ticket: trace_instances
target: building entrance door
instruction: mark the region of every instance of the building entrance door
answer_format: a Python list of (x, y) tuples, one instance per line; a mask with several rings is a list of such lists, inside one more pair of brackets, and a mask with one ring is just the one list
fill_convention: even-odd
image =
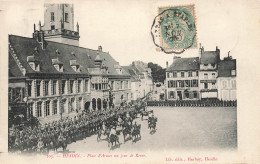
[(181, 91), (177, 91), (178, 99), (181, 100), (182, 100), (182, 92)]

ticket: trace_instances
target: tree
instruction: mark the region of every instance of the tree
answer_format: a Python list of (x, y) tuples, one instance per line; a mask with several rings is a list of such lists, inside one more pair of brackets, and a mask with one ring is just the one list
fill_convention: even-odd
[(163, 83), (166, 77), (165, 71), (167, 70), (165, 69), (164, 69), (160, 66), (157, 64), (155, 64), (151, 62), (148, 63), (148, 68), (151, 68), (152, 74), (151, 72), (153, 79), (153, 81), (156, 82), (161, 82)]

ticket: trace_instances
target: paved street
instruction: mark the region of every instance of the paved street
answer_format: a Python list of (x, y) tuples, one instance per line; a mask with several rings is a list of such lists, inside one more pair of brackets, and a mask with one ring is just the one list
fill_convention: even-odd
[[(121, 144), (119, 148), (114, 149), (114, 151), (149, 150), (154, 151), (152, 150), (177, 149), (233, 149), (237, 147), (237, 131), (236, 108), (232, 107), (220, 108), (222, 107), (186, 108), (170, 108), (168, 107), (160, 108), (151, 107), (147, 110), (154, 110), (154, 114), (158, 119), (156, 133), (152, 135), (150, 134), (147, 126), (148, 124), (146, 119), (142, 121), (137, 117), (136, 122), (141, 124), (141, 131), (142, 139), (133, 144), (130, 140), (123, 144), (123, 134), (120, 135), (120, 140)], [(109, 152), (107, 141), (97, 142), (97, 135), (94, 135), (83, 140), (70, 144), (67, 148), (71, 153), (95, 151)]]

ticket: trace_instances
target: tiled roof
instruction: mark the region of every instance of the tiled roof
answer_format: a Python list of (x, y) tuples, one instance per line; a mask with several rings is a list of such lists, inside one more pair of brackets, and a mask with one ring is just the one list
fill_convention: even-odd
[[(129, 74), (125, 71), (122, 72), (122, 75), (117, 73), (113, 65), (117, 63), (109, 53), (103, 52), (98, 51), (76, 46), (59, 43), (50, 41), (46, 41), (46, 49), (43, 50), (40, 45), (35, 39), (12, 35), (9, 35), (9, 43), (13, 46), (18, 58), (26, 70), (27, 73), (37, 73), (30, 67), (27, 61), (27, 56), (32, 56), (34, 53), (35, 60), (39, 61), (40, 67), (40, 72), (36, 72), (38, 73), (65, 74), (80, 74), (89, 75), (88, 68), (95, 68), (95, 59), (97, 58), (102, 61), (103, 65), (108, 67), (108, 75), (129, 76)], [(63, 64), (64, 72), (58, 72), (54, 67), (52, 63), (52, 59), (56, 59), (59, 58), (59, 63)], [(75, 72), (70, 64), (70, 60), (76, 60), (80, 66), (81, 72)], [(38, 47), (38, 52), (34, 51), (35, 47)], [(99, 53), (99, 57), (97, 57), (97, 53)]]
[(146, 72), (145, 68), (140, 65), (135, 65), (136, 68), (141, 72)]
[(141, 61), (135, 61), (131, 63), (133, 64), (132, 65), (141, 72), (147, 72), (148, 71), (148, 67), (147, 64)]
[(131, 81), (136, 81), (134, 82), (139, 81), (141, 81), (137, 79), (138, 77), (138, 76), (133, 69), (135, 69), (131, 66), (122, 66), (124, 70), (130, 74), (131, 76)]
[(178, 58), (174, 59), (174, 62), (165, 70), (168, 71), (178, 71), (199, 70), (199, 57), (192, 57), (190, 58)]
[(131, 66), (122, 66), (124, 70), (128, 72), (131, 76), (137, 76), (137, 74), (136, 74)]
[(138, 69), (137, 69), (135, 65), (130, 65), (136, 73), (136, 74), (141, 75), (145, 75)]
[(217, 64), (217, 63), (219, 60), (219, 55), (217, 51), (206, 51), (202, 53), (201, 56), (200, 63), (203, 64)]
[(233, 60), (224, 60), (220, 61), (218, 68), (218, 76), (221, 77), (229, 77), (233, 76), (231, 74), (231, 70), (236, 70), (236, 59), (231, 59)]
[(9, 54), (9, 77), (24, 77), (24, 76), (16, 63), (13, 57)]

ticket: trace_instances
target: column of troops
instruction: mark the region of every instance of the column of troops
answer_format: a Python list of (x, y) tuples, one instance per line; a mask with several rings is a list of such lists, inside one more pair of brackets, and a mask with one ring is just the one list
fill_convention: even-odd
[(89, 113), (83, 113), (79, 114), (73, 118), (68, 118), (61, 120), (52, 122), (44, 125), (26, 126), (22, 127), (22, 129), (16, 128), (10, 128), (8, 135), (8, 144), (9, 152), (34, 152), (38, 151), (42, 152), (43, 150), (48, 152), (53, 149), (55, 152), (59, 148), (63, 148), (64, 151), (68, 144), (92, 135), (97, 133), (102, 127), (103, 123), (105, 123), (107, 128), (108, 127), (112, 128), (116, 127), (117, 123), (119, 117), (125, 117), (127, 113), (131, 115), (131, 118), (136, 112), (136, 108), (131, 104), (126, 106), (114, 109), (110, 109), (105, 111), (93, 111)]
[(231, 100), (229, 101), (213, 100), (209, 100), (205, 99), (207, 100), (187, 100), (183, 101), (179, 100), (175, 101), (149, 101), (147, 102), (147, 106), (153, 106), (153, 107), (158, 106), (165, 107), (163, 106), (180, 107), (235, 107), (237, 106), (237, 102), (236, 100), (232, 101)]

